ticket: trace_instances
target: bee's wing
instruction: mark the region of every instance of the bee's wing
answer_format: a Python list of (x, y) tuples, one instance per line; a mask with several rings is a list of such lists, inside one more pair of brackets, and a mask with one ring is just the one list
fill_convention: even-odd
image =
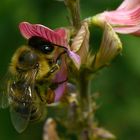
[(8, 72), (5, 77), (2, 79), (0, 79), (0, 108), (7, 108), (9, 106), (8, 95), (9, 95), (8, 84), (9, 80), (8, 82), (10, 75)]
[(26, 116), (22, 116), (22, 114), (16, 111), (14, 107), (10, 106), (10, 110), (11, 120), (13, 125), (17, 132), (22, 133), (27, 127), (30, 120), (31, 110), (29, 109), (23, 108), (23, 110), (26, 110)]
[[(26, 85), (26, 87), (24, 83), (22, 83), (18, 84), (18, 82), (14, 84), (14, 87), (12, 83), (9, 89), (10, 97), (10, 110), (11, 120), (13, 124), (13, 125), (17, 131), (18, 132), (20, 133), (24, 131), (28, 125), (29, 121), (30, 121), (31, 113), (31, 99), (30, 95), (31, 93), (31, 89), (30, 85)], [(13, 96), (14, 95), (16, 96)]]
[(22, 133), (26, 128), (27, 127), (31, 117), (32, 103), (35, 99), (34, 94), (34, 81), (36, 74), (37, 73), (33, 72), (27, 77), (29, 78), (21, 79), (18, 78), (11, 83), (9, 87), (9, 92), (11, 100), (9, 101), (10, 105), (10, 113), (12, 122), (16, 130), (20, 133)]
[(23, 105), (22, 105), (19, 107), (20, 113), (18, 112), (17, 111), (11, 104), (10, 109), (11, 120), (13, 125), (17, 132), (22, 133), (27, 127), (30, 120), (31, 113), (31, 109)]
[(0, 108), (4, 108), (3, 109), (8, 107), (9, 106), (7, 93), (3, 92), (0, 92)]

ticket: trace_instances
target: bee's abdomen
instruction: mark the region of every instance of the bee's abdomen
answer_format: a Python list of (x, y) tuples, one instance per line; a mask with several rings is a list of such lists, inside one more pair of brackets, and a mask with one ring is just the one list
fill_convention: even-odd
[(19, 105), (19, 102), (17, 106), (14, 106), (15, 113), (16, 111), (22, 118), (27, 119), (29, 118), (30, 121), (37, 121), (41, 119), (42, 117), (43, 111), (40, 107), (36, 106), (32, 106), (32, 105), (24, 107), (24, 108)]

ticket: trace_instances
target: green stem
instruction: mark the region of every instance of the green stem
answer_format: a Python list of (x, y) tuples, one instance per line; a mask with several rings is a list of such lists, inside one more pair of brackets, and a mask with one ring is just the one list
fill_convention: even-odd
[(80, 3), (79, 5), (80, 0), (65, 0), (65, 2), (64, 0), (65, 4), (67, 7), (70, 13), (72, 20), (73, 21), (71, 21), (74, 28), (78, 30), (79, 29), (81, 25), (80, 12)]
[[(90, 140), (91, 133), (92, 129), (91, 128), (92, 124), (92, 120), (93, 118), (91, 112), (92, 107), (91, 106), (91, 90), (90, 92), (91, 86), (91, 78), (89, 73), (86, 68), (81, 68), (79, 72), (79, 77), (78, 81), (79, 87), (79, 104), (80, 102), (79, 109), (79, 114), (77, 118), (74, 118), (76, 123), (76, 120), (81, 120), (81, 124), (75, 123), (76, 126), (77, 124), (76, 128), (82, 130), (81, 134), (82, 134), (79, 138), (79, 140)], [(80, 12), (80, 3), (79, 5), (80, 0), (64, 0), (65, 3), (70, 13), (72, 21), (72, 24), (76, 31), (76, 32), (80, 29), (81, 25)], [(79, 135), (78, 133), (77, 136)], [(81, 125), (82, 123), (82, 127)]]
[(80, 109), (81, 111), (80, 116), (82, 116), (83, 131), (82, 133), (86, 136), (84, 137), (83, 135), (83, 140), (89, 140), (91, 136), (92, 129), (93, 115), (91, 112), (92, 112), (91, 97), (91, 78), (87, 70), (88, 69), (83, 69), (82, 71), (81, 69), (79, 80), (79, 87), (80, 91), (79, 89), (80, 99)]

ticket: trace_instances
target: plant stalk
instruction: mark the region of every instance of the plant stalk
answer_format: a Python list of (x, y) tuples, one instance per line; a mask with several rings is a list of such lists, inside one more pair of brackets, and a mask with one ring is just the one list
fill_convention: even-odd
[(91, 74), (90, 76), (87, 70), (88, 69), (83, 69), (80, 74), (79, 81), (79, 92), (80, 100), (79, 98), (80, 106), (80, 116), (82, 116), (82, 122), (83, 126), (82, 135), (86, 135), (81, 137), (83, 137), (83, 140), (90, 140), (90, 139), (92, 132), (93, 116), (92, 111), (92, 107), (91, 92)]
[[(81, 137), (80, 135), (79, 140), (90, 140), (91, 131), (92, 131), (91, 127), (93, 118), (91, 108), (92, 110), (91, 103), (91, 97), (90, 99), (91, 93), (90, 89), (91, 87), (91, 81), (88, 72), (86, 68), (81, 68), (79, 72), (79, 79), (76, 81), (78, 81), (79, 89), (79, 104), (80, 102), (79, 109), (79, 117), (81, 121), (82, 125), (82, 129), (81, 126), (77, 126), (77, 129), (81, 128), (82, 132), (81, 133)], [(81, 26), (80, 11), (80, 0), (65, 0), (65, 3), (69, 11), (71, 16), (72, 24), (77, 33)], [(74, 118), (77, 119), (79, 118)]]
[(81, 25), (80, 12), (80, 3), (79, 5), (80, 0), (64, 0), (65, 4), (67, 7), (69, 12), (70, 12), (72, 25), (77, 31), (79, 29)]
[[(78, 118), (74, 118), (81, 120), (81, 123), (79, 124), (75, 124), (77, 129), (79, 129), (80, 128), (82, 132), (79, 138), (79, 140), (90, 140), (92, 129), (92, 125), (93, 117), (91, 109), (92, 109), (91, 102), (91, 77), (89, 73), (85, 67), (82, 67), (79, 72), (79, 77), (78, 81), (79, 89), (79, 103), (80, 105), (78, 106), (80, 111), (79, 112)], [(65, 4), (67, 7), (70, 13), (72, 22), (72, 25), (76, 31), (76, 32), (80, 29), (81, 25), (80, 12), (80, 0), (64, 0)], [(81, 125), (82, 123), (82, 127)]]

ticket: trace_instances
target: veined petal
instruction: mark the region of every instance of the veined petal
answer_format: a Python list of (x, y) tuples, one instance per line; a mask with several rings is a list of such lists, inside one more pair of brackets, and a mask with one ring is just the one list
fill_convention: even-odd
[(106, 20), (104, 21), (108, 22), (113, 26), (134, 26), (138, 24), (140, 24), (140, 6), (136, 8), (128, 11), (117, 11), (119, 10), (113, 11), (109, 11), (103, 12), (103, 13), (98, 15), (98, 19), (99, 18), (102, 20)]
[(114, 27), (114, 30), (119, 33), (127, 34), (131, 34), (129, 33), (136, 35), (138, 35), (139, 37), (140, 33), (140, 23), (138, 26), (134, 26), (122, 27), (124, 28), (120, 27)]
[(75, 37), (74, 36), (73, 42), (71, 46), (71, 50), (74, 52), (80, 51), (78, 50), (80, 49), (85, 38), (87, 34), (87, 31), (89, 33), (88, 29), (88, 25), (85, 21), (85, 23), (83, 23), (80, 29)]
[(88, 18), (87, 20), (91, 25), (92, 23), (102, 27), (104, 26), (104, 22), (108, 22), (113, 27), (116, 32), (124, 34), (130, 34), (139, 35), (140, 25), (140, 0), (124, 0), (122, 4), (118, 7), (118, 9), (111, 11), (106, 11), (97, 15), (92, 17), (93, 18)]
[(40, 24), (31, 24), (27, 22), (23, 22), (21, 23), (20, 23), (19, 27), (20, 31), (24, 38), (25, 37), (27, 39), (28, 39), (33, 36), (38, 36), (43, 38), (50, 42), (52, 42), (54, 44), (66, 47), (66, 49), (68, 44), (67, 43), (65, 30), (62, 28), (56, 30), (56, 32), (54, 29), (54, 31), (50, 29), (49, 28), (44, 26)]
[(104, 31), (102, 41), (98, 52), (97, 52), (95, 61), (94, 65), (94, 69), (95, 71), (100, 68), (107, 65), (120, 53), (122, 49), (122, 45), (120, 40), (119, 38), (113, 29), (110, 25), (106, 23), (104, 29)]
[(65, 39), (67, 39), (67, 35), (65, 29), (64, 28), (61, 28), (53, 30), (59, 34), (59, 35)]
[(89, 50), (89, 31), (87, 22), (83, 22), (83, 23), (80, 29), (75, 37), (74, 36), (73, 42), (71, 46), (71, 50), (74, 52), (75, 52), (80, 56), (81, 60), (81, 64), (84, 64), (86, 61)]
[(24, 38), (25, 37), (27, 39), (31, 38), (33, 36), (38, 36), (43, 38), (50, 42), (52, 42), (54, 44), (61, 46), (65, 48), (69, 56), (72, 60), (78, 69), (80, 66), (80, 58), (76, 53), (71, 51), (68, 45), (68, 34), (66, 29), (65, 28), (61, 28), (54, 30), (49, 29), (49, 28), (44, 26), (40, 24), (31, 24), (27, 22), (23, 22), (21, 23), (20, 23), (19, 27), (20, 31)]

